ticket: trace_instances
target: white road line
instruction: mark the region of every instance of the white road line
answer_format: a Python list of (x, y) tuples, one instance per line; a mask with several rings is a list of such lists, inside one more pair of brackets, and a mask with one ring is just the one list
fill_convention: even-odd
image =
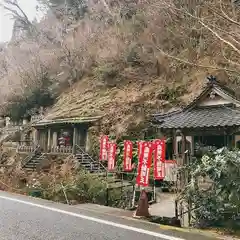
[(44, 209), (60, 213), (72, 216), (83, 219), (91, 221), (102, 224), (104, 224), (115, 227), (140, 233), (160, 238), (167, 240), (183, 240), (185, 239), (170, 236), (168, 235), (163, 234), (142, 229), (129, 226), (117, 223), (92, 217), (87, 216), (80, 214), (67, 211), (56, 208), (46, 206), (39, 204), (34, 203), (13, 198), (4, 196), (0, 196), (1, 199), (9, 200), (12, 201), (28, 205)]

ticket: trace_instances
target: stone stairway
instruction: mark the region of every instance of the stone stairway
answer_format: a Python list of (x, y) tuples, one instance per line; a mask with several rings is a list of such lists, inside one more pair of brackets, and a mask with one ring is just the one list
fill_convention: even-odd
[(45, 154), (39, 152), (32, 155), (32, 156), (28, 158), (28, 162), (27, 160), (26, 163), (22, 166), (27, 172), (31, 172), (36, 170), (37, 166), (45, 159)]
[(106, 171), (105, 167), (99, 162), (93, 159), (88, 153), (84, 152), (79, 152), (75, 154), (75, 158), (79, 164), (81, 166), (87, 171), (91, 173), (105, 173)]

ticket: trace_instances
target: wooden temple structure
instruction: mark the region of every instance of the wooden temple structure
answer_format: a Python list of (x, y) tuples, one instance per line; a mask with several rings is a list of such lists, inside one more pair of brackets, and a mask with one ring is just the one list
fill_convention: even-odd
[(216, 79), (217, 78), (210, 76), (205, 87), (198, 97), (193, 100), (190, 104), (183, 109), (163, 114), (159, 113), (153, 115), (152, 125), (157, 131), (159, 135), (167, 137), (167, 159), (177, 159), (177, 156), (187, 153), (194, 155), (199, 147), (211, 147), (218, 148), (227, 147), (231, 148), (240, 147), (240, 100), (234, 91), (226, 86), (219, 83)]
[[(74, 147), (77, 146), (81, 147), (84, 151), (88, 151), (90, 149), (91, 145), (89, 137), (89, 128), (94, 125), (99, 121), (101, 117), (83, 117), (81, 118), (71, 118), (57, 119), (51, 120), (45, 119), (35, 122), (31, 123), (32, 129), (27, 133), (25, 133), (25, 139), (19, 147), (19, 150), (23, 152), (29, 152), (33, 151), (34, 146), (39, 146), (42, 153), (71, 153), (74, 151)], [(26, 139), (31, 139), (31, 141), (27, 141)]]

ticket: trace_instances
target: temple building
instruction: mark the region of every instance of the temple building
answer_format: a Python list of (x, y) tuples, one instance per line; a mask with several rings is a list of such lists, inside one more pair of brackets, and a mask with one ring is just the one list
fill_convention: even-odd
[(196, 98), (187, 106), (183, 109), (168, 113), (163, 114), (159, 113), (153, 115), (152, 124), (157, 131), (159, 133), (167, 138), (167, 158), (172, 159), (182, 154), (187, 151), (192, 155), (195, 155), (199, 147), (207, 147), (220, 148), (225, 146), (231, 148), (240, 147), (240, 100), (234, 91), (216, 81), (216, 78), (212, 76), (208, 78), (208, 82), (206, 86), (197, 98)]
[[(32, 151), (33, 146), (40, 146), (41, 152), (46, 153), (72, 153), (74, 150), (74, 146), (78, 145), (82, 149), (86, 151), (90, 150), (91, 144), (89, 138), (89, 128), (95, 124), (97, 124), (102, 117), (83, 117), (81, 118), (70, 118), (50, 120), (45, 119), (35, 122), (31, 123), (31, 129), (25, 136), (25, 140), (18, 149), (21, 151)], [(30, 144), (26, 139), (31, 139)]]

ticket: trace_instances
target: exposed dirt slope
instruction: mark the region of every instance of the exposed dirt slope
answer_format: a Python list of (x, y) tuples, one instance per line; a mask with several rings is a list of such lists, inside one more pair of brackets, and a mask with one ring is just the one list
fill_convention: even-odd
[(205, 82), (206, 72), (203, 71), (195, 76), (192, 75), (178, 83), (169, 82), (163, 81), (162, 77), (149, 79), (139, 81), (135, 81), (117, 85), (116, 87), (111, 87), (101, 86), (97, 80), (92, 78), (85, 78), (61, 95), (57, 102), (49, 112), (48, 119), (69, 117), (90, 116), (104, 116), (102, 123), (103, 131), (109, 131), (115, 134), (120, 134), (120, 135), (132, 130), (143, 130), (147, 123), (146, 121), (151, 113), (166, 111), (174, 107), (179, 107), (189, 102), (198, 94)]

